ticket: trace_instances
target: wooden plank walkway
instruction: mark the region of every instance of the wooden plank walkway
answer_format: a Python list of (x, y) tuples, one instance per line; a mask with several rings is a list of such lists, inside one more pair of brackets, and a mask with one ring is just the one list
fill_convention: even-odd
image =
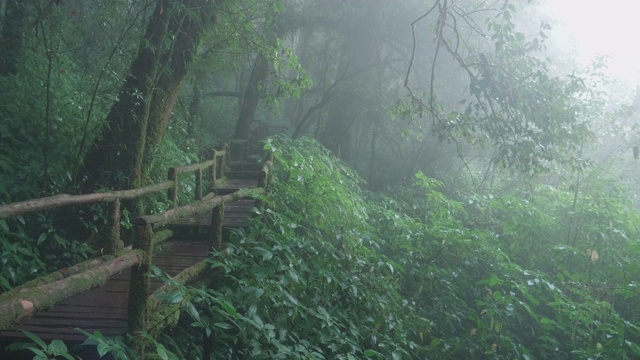
[[(39, 313), (30, 318), (23, 321), (12, 329), (0, 332), (0, 337), (11, 337), (24, 338), (23, 333), (19, 330), (25, 330), (35, 333), (41, 338), (47, 340), (57, 339), (74, 342), (83, 342), (86, 336), (73, 329), (77, 327), (89, 332), (99, 331), (106, 336), (124, 335), (127, 327), (127, 311), (130, 269), (127, 270), (111, 278), (104, 286), (81, 293), (64, 300), (45, 312)], [(171, 240), (161, 245), (160, 251), (154, 255), (153, 263), (169, 275), (174, 276), (186, 268), (206, 258), (209, 252), (208, 241), (198, 241)], [(151, 291), (155, 290), (163, 284), (160, 280), (154, 279), (151, 285)]]
[[(244, 199), (225, 205), (225, 209), (223, 227), (226, 229), (231, 229), (245, 227), (249, 225), (252, 210), (255, 206), (255, 200), (251, 199)], [(211, 214), (207, 213), (182, 218), (177, 221), (171, 223), (169, 226), (176, 231), (181, 232), (184, 230), (199, 229), (207, 230), (211, 224)]]
[[(130, 269), (112, 277), (104, 286), (78, 294), (60, 302), (47, 311), (38, 313), (7, 330), (0, 332), (0, 340), (23, 339), (24, 335), (20, 330), (28, 330), (46, 341), (57, 339), (72, 342), (84, 342), (85, 336), (73, 328), (80, 328), (88, 332), (100, 331), (105, 336), (123, 335), (127, 328), (127, 315)], [(208, 231), (211, 223), (211, 213), (207, 213), (196, 216), (186, 217), (168, 225), (176, 234), (173, 239), (159, 245), (159, 250), (154, 254), (153, 263), (170, 276), (174, 276), (183, 270), (205, 259), (209, 253), (209, 241), (196, 241), (196, 232)], [(225, 236), (224, 241), (228, 241), (228, 235), (233, 229), (248, 226), (255, 204), (254, 199), (243, 199), (226, 205), (223, 224)], [(251, 176), (252, 169), (241, 164), (237, 173), (240, 179), (229, 179), (221, 186), (211, 190), (221, 196), (245, 188), (255, 188), (257, 184), (258, 171), (253, 172), (256, 176)], [(152, 283), (150, 291), (152, 292), (162, 285), (162, 281), (155, 279)], [(192, 233), (183, 240), (176, 240), (176, 238), (185, 238), (184, 233)]]

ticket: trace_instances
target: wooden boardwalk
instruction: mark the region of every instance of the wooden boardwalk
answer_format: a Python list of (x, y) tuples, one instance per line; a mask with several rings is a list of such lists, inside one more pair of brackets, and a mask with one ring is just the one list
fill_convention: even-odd
[[(123, 335), (127, 328), (127, 313), (130, 269), (127, 270), (113, 277), (102, 287), (93, 289), (68, 298), (57, 304), (47, 311), (43, 312), (23, 321), (12, 329), (0, 333), (0, 337), (11, 337), (24, 338), (22, 330), (33, 332), (45, 340), (57, 339), (74, 342), (83, 342), (86, 336), (74, 329), (79, 328), (88, 332), (100, 331), (105, 336)], [(206, 258), (209, 251), (207, 241), (198, 241), (171, 240), (161, 245), (161, 249), (154, 256), (153, 263), (172, 277), (188, 267)], [(160, 280), (154, 279), (151, 285), (151, 292), (163, 285)]]
[[(44, 340), (58, 339), (74, 343), (85, 341), (85, 336), (74, 328), (79, 328), (88, 332), (100, 331), (105, 336), (123, 335), (127, 329), (127, 324), (130, 270), (130, 268), (112, 277), (104, 286), (87, 291), (68, 298), (58, 303), (47, 311), (38, 313), (7, 330), (0, 332), (0, 340), (9, 341), (25, 337), (21, 330), (30, 331)], [(174, 237), (158, 246), (153, 257), (153, 264), (172, 277), (189, 267), (205, 259), (210, 251), (208, 241), (201, 240), (202, 234), (207, 232), (211, 224), (211, 214), (208, 212), (200, 215), (184, 217), (167, 225), (174, 230)], [(244, 199), (230, 203), (225, 206), (223, 226), (224, 241), (228, 241), (228, 236), (231, 230), (248, 226), (256, 200)], [(256, 188), (258, 172), (252, 174), (243, 167), (238, 173), (239, 179), (228, 179), (222, 186), (212, 189), (217, 195), (225, 195), (241, 189)], [(150, 293), (159, 288), (164, 283), (155, 278), (151, 283)]]

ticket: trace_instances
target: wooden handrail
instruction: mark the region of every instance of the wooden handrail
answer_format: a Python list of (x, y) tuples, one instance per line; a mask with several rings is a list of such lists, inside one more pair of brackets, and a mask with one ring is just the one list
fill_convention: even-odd
[(185, 166), (175, 167), (174, 167), (177, 173), (187, 172), (192, 171), (199, 170), (203, 170), (213, 165), (213, 160), (209, 160), (202, 163), (194, 164)]
[[(267, 160), (264, 164), (258, 178), (258, 188), (250, 189), (242, 189), (230, 194), (219, 196), (210, 193), (198, 202), (166, 211), (160, 214), (149, 215), (140, 217), (134, 220), (136, 228), (141, 230), (138, 236), (141, 244), (145, 244), (145, 239), (152, 236), (154, 228), (162, 226), (174, 220), (187, 216), (191, 216), (211, 211), (212, 217), (210, 232), (210, 248), (221, 248), (224, 208), (224, 204), (243, 198), (264, 194), (267, 190), (273, 164), (272, 154), (267, 154)], [(131, 282), (129, 299), (137, 299), (137, 303), (130, 302), (129, 313), (130, 319), (129, 332), (144, 331), (149, 331), (151, 326), (156, 331), (160, 331), (166, 323), (166, 314), (175, 312), (181, 305), (177, 304), (161, 304), (159, 299), (162, 292), (167, 291), (166, 285), (156, 290), (153, 294), (149, 294), (148, 284), (143, 281), (150, 276), (142, 272), (135, 272), (136, 280)], [(178, 283), (185, 283), (208, 268), (208, 264), (206, 260), (189, 267), (171, 279)], [(214, 161), (217, 154), (214, 153)], [(151, 252), (147, 256), (152, 256)]]
[(159, 227), (179, 218), (203, 213), (211, 210), (215, 207), (221, 204), (263, 193), (265, 189), (261, 188), (255, 188), (251, 189), (245, 189), (239, 190), (233, 193), (222, 196), (215, 196), (215, 194), (211, 193), (206, 196), (201, 200), (195, 203), (168, 210), (162, 213), (144, 216), (135, 219), (134, 224), (142, 226), (151, 224), (155, 227)]
[[(211, 211), (212, 215), (210, 242), (212, 247), (221, 247), (224, 204), (240, 199), (259, 195), (267, 191), (273, 163), (272, 157), (268, 157), (261, 170), (257, 188), (239, 190), (233, 193), (218, 197), (212, 193), (202, 197), (202, 172), (211, 166), (213, 182), (224, 178), (226, 167), (230, 157), (230, 147), (225, 143), (222, 150), (214, 150), (212, 159), (202, 163), (170, 168), (170, 180), (141, 188), (80, 195), (63, 194), (4, 205), (0, 206), (0, 219), (31, 212), (47, 210), (76, 205), (85, 205), (102, 202), (113, 204), (109, 218), (111, 232), (109, 237), (113, 247), (106, 252), (116, 256), (108, 256), (86, 261), (69, 269), (41, 277), (7, 293), (0, 298), (0, 331), (5, 329), (37, 311), (51, 306), (68, 296), (102, 284), (112, 275), (127, 268), (132, 268), (129, 298), (129, 331), (147, 330), (149, 318), (149, 305), (158, 306), (157, 300), (150, 300), (148, 291), (154, 244), (171, 236), (172, 231), (164, 230), (155, 234), (153, 230), (179, 218)], [(132, 249), (123, 250), (116, 245), (119, 241), (120, 203), (122, 199), (132, 199), (160, 191), (169, 190), (175, 195), (173, 199), (177, 202), (178, 173), (196, 171), (196, 202), (169, 210), (159, 214), (142, 216), (134, 220), (136, 232)], [(187, 268), (173, 279), (182, 284), (208, 267), (204, 261)], [(218, 165), (220, 169), (220, 177), (216, 177)], [(81, 282), (77, 279), (89, 279)]]
[(49, 308), (65, 298), (103, 284), (113, 275), (133, 266), (139, 264), (144, 254), (139, 251), (129, 250), (118, 257), (101, 263), (94, 267), (62, 279), (33, 287), (13, 296), (3, 299), (0, 303), (0, 330), (6, 329), (23, 319), (32, 315), (37, 311)]
[(48, 210), (63, 207), (77, 205), (86, 205), (101, 202), (113, 202), (117, 199), (131, 199), (152, 193), (168, 189), (173, 185), (169, 180), (159, 183), (136, 189), (113, 191), (80, 195), (61, 194), (42, 198), (34, 199), (3, 205), (0, 206), (0, 219), (31, 212)]
[[(227, 161), (230, 155), (229, 145), (224, 143), (221, 150), (214, 149), (212, 159), (201, 163), (176, 167), (171, 167), (168, 172), (168, 181), (172, 182), (173, 186), (168, 189), (168, 198), (172, 203), (172, 207), (178, 207), (178, 195), (179, 187), (178, 174), (186, 172), (195, 172), (195, 192), (194, 196), (195, 200), (200, 200), (203, 195), (203, 171), (210, 167), (212, 183), (214, 187), (218, 181), (224, 179), (225, 175), (225, 170)], [(220, 166), (220, 177), (216, 176), (218, 175), (218, 166)]]

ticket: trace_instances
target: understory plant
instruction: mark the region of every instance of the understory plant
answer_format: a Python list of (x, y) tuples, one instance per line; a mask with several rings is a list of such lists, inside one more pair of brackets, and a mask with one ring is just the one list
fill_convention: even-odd
[[(637, 324), (638, 293), (635, 289), (640, 252), (635, 233), (637, 217), (620, 194), (603, 192), (612, 188), (595, 186), (585, 197), (579, 212), (566, 214), (565, 210), (572, 205), (570, 193), (544, 186), (526, 200), (512, 195), (471, 197), (454, 200), (439, 191), (444, 184), (418, 173), (412, 191), (414, 203), (409, 206), (392, 195), (361, 191), (362, 179), (313, 140), (277, 137), (268, 141), (265, 148), (274, 154), (276, 169), (268, 195), (262, 196), (250, 227), (235, 233), (224, 251), (213, 252), (208, 261), (210, 269), (197, 287), (171, 283), (173, 290), (163, 299), (186, 309), (177, 326), (150, 340), (149, 352), (162, 358), (241, 358), (264, 359), (515, 359), (611, 359), (633, 359), (640, 356), (640, 330)], [(132, 352), (126, 345), (92, 334), (103, 354)], [(566, 221), (587, 216), (591, 220), (571, 229), (561, 226)]]
[[(420, 173), (401, 197), (361, 191), (361, 178), (313, 140), (275, 137), (265, 147), (275, 155), (275, 175), (268, 194), (259, 198), (261, 205), (253, 209), (256, 216), (248, 228), (235, 233), (224, 251), (213, 252), (208, 261), (210, 269), (197, 287), (170, 283), (173, 290), (162, 299), (186, 310), (176, 326), (157, 336), (148, 333), (149, 353), (162, 358), (341, 359), (550, 359), (633, 359), (640, 356), (640, 330), (637, 325), (638, 294), (635, 290), (640, 249), (635, 233), (637, 217), (620, 195), (604, 196), (604, 188), (596, 186), (584, 198), (580, 213), (566, 214), (564, 210), (572, 206), (571, 195), (551, 187), (541, 188), (527, 200), (512, 195), (494, 196), (475, 196), (455, 200), (440, 192), (443, 184)], [(103, 354), (112, 353), (117, 357), (134, 352), (123, 343), (104, 338), (99, 334), (87, 334)], [(560, 227), (565, 221), (587, 216), (591, 221), (570, 230)], [(36, 342), (44, 352), (62, 348), (58, 342), (51, 346)], [(412, 192), (413, 204), (402, 202)]]
[[(185, 349), (184, 340), (196, 350), (185, 357), (200, 358), (202, 348), (193, 346), (194, 335), (204, 333), (212, 356), (230, 358), (296, 358), (457, 359), (634, 358), (640, 355), (639, 330), (633, 320), (636, 313), (623, 303), (636, 301), (637, 296), (618, 280), (619, 290), (610, 289), (612, 296), (599, 296), (605, 274), (616, 275), (613, 264), (597, 269), (592, 253), (576, 253), (573, 272), (556, 271), (564, 253), (540, 237), (560, 233), (556, 219), (567, 200), (555, 191), (541, 191), (534, 204), (514, 197), (477, 196), (455, 200), (438, 191), (444, 185), (419, 173), (411, 189), (413, 202), (409, 207), (392, 196), (361, 191), (362, 179), (313, 140), (276, 137), (265, 145), (275, 156), (275, 176), (268, 195), (260, 199), (264, 206), (254, 209), (256, 219), (247, 230), (238, 232), (225, 251), (215, 252), (210, 259), (212, 288), (187, 289), (199, 315), (196, 321), (192, 315), (182, 320), (166, 347)], [(630, 257), (616, 267), (631, 282)], [(615, 212), (630, 215), (622, 202)], [(619, 249), (627, 249), (637, 242), (630, 240)], [(549, 212), (553, 204), (559, 213)]]

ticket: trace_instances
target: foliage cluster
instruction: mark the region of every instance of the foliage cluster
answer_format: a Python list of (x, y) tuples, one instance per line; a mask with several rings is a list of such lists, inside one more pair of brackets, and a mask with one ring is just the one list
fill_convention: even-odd
[[(274, 152), (278, 168), (272, 192), (250, 229), (237, 235), (237, 241), (211, 257), (214, 290), (184, 289), (197, 309), (192, 325), (177, 330), (176, 345), (185, 351), (180, 339), (192, 339), (196, 331), (206, 330), (217, 357), (284, 358), (483, 358), (634, 358), (640, 355), (640, 330), (635, 323), (638, 295), (635, 291), (638, 259), (636, 227), (640, 220), (623, 196), (605, 195), (612, 183), (591, 189), (581, 207), (572, 213), (572, 193), (542, 186), (528, 201), (514, 196), (472, 195), (463, 200), (454, 200), (437, 191), (442, 184), (418, 173), (412, 204), (377, 193), (362, 193), (358, 176), (314, 141), (277, 138), (268, 142), (266, 148)], [(196, 359), (200, 353), (188, 353), (183, 356)]]
[[(640, 356), (637, 306), (640, 247), (637, 240), (640, 218), (626, 197), (627, 189), (597, 172), (587, 174), (592, 163), (584, 158), (600, 121), (621, 116), (607, 107), (597, 62), (586, 76), (556, 77), (545, 54), (549, 29), (546, 23), (531, 36), (520, 30), (514, 20), (525, 1), (482, 2), (438, 0), (412, 24), (434, 20), (417, 34), (433, 39), (423, 52), (397, 33), (397, 23), (410, 23), (423, 2), (348, 1), (248, 1), (216, 3), (218, 27), (203, 36), (191, 91), (181, 94), (165, 137), (144, 164), (144, 183), (165, 179), (167, 168), (204, 159), (213, 145), (231, 133), (233, 114), (243, 107), (241, 91), (262, 56), (270, 66), (273, 83), (258, 90), (295, 130), (294, 137), (311, 130), (377, 185), (399, 180), (423, 167), (430, 176), (457, 180), (445, 196), (444, 184), (419, 172), (413, 185), (382, 194), (363, 192), (359, 176), (312, 140), (276, 138), (266, 144), (278, 163), (273, 191), (255, 211), (257, 220), (224, 251), (211, 255), (212, 284), (198, 288), (179, 286), (165, 300), (188, 309), (174, 340), (167, 335), (161, 344), (148, 337), (159, 358), (199, 358), (201, 351), (192, 341), (203, 332), (216, 357), (232, 358), (635, 358)], [(85, 153), (105, 125), (104, 121), (125, 77), (153, 1), (103, 1), (85, 2), (31, 2), (26, 5), (37, 15), (24, 36), (17, 73), (0, 77), (0, 204), (71, 190)], [(0, 292), (35, 276), (86, 258), (92, 253), (84, 241), (71, 241), (58, 222), (67, 216), (39, 214), (0, 221)], [(502, 167), (530, 175), (552, 171), (575, 182), (533, 186), (525, 193), (468, 193), (458, 185), (473, 180), (454, 175), (450, 152), (458, 154), (471, 175), (486, 161), (485, 179)], [(432, 122), (410, 122), (410, 143), (396, 137), (404, 125), (388, 121), (386, 111), (401, 89), (409, 91), (409, 100), (396, 105), (395, 113)], [(135, 356), (122, 342), (91, 334), (101, 353), (123, 358)], [(30, 350), (40, 357), (66, 356), (67, 350), (59, 341), (48, 344), (37, 342)], [(81, 223), (93, 232), (106, 219), (101, 208), (81, 209)], [(484, 159), (468, 160), (465, 146), (484, 145)], [(424, 137), (426, 127), (451, 147)], [(299, 101), (279, 104), (278, 97), (300, 96)], [(194, 193), (189, 179), (180, 200)], [(151, 212), (167, 206), (153, 199)], [(106, 175), (118, 180), (126, 176), (115, 171)], [(406, 61), (406, 54), (415, 52), (417, 61)], [(211, 101), (212, 96), (223, 96), (231, 101)]]
[[(55, 194), (76, 192), (77, 171), (82, 164), (85, 153), (103, 126), (105, 117), (116, 98), (117, 90), (124, 78), (137, 45), (151, 2), (103, 1), (85, 2), (11, 2), (11, 6), (24, 7), (26, 16), (22, 21), (34, 30), (20, 35), (22, 44), (15, 73), (0, 75), (0, 156), (0, 205)], [(98, 205), (65, 211), (45, 213), (0, 220), (0, 293), (46, 272), (69, 266), (92, 255), (91, 242), (99, 227), (105, 224), (105, 209)], [(180, 113), (162, 144), (162, 150), (147, 165), (149, 182), (166, 179), (167, 168), (196, 162), (198, 152), (192, 140), (184, 138), (185, 128), (184, 113)], [(194, 180), (184, 179), (187, 185), (179, 198), (186, 199), (193, 196)], [(151, 211), (161, 210), (167, 205), (150, 198)], [(120, 179), (123, 174), (109, 174)]]
[[(513, 195), (467, 195), (455, 200), (438, 191), (444, 184), (418, 173), (414, 187), (387, 194), (362, 192), (359, 176), (314, 141), (306, 138), (294, 141), (281, 137), (269, 140), (265, 147), (274, 153), (278, 166), (270, 195), (260, 198), (264, 205), (254, 210), (257, 216), (249, 229), (238, 233), (225, 251), (213, 253), (209, 260), (211, 270), (208, 283), (196, 288), (175, 284), (164, 301), (181, 304), (187, 310), (178, 327), (150, 343), (160, 358), (200, 358), (203, 350), (192, 341), (204, 335), (215, 358), (287, 359), (292, 358), (388, 359), (413, 358), (454, 359), (637, 358), (640, 354), (640, 328), (636, 325), (638, 300), (637, 285), (640, 251), (636, 234), (640, 218), (625, 198), (623, 189), (604, 178), (585, 190), (578, 207), (574, 205), (573, 193), (546, 186), (538, 187), (527, 199)], [(104, 354), (112, 351), (118, 357), (134, 356), (124, 344), (95, 334), (89, 336)], [(50, 344), (38, 351), (59, 349), (59, 343)]]

